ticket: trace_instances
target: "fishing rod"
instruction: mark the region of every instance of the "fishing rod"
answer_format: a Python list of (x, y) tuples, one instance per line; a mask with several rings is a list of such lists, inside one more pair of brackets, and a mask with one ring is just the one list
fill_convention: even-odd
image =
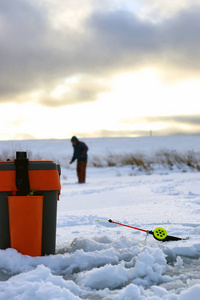
[(157, 240), (164, 242), (165, 241), (175, 241), (182, 240), (186, 240), (189, 238), (182, 238), (173, 236), (169, 236), (164, 228), (160, 227), (155, 228), (153, 231), (146, 230), (139, 228), (124, 224), (116, 222), (110, 219), (108, 219), (108, 222), (113, 223), (117, 225), (119, 225), (133, 229), (148, 233), (147, 234), (147, 235), (149, 234), (153, 235), (153, 237)]

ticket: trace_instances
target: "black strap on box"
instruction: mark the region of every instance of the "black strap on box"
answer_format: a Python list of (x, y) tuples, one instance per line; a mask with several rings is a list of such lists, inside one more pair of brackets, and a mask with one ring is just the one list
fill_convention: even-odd
[(28, 170), (29, 160), (27, 159), (26, 152), (16, 152), (15, 166), (16, 168), (16, 185), (18, 190), (17, 193), (18, 196), (27, 196), (30, 192), (30, 185), (29, 181)]

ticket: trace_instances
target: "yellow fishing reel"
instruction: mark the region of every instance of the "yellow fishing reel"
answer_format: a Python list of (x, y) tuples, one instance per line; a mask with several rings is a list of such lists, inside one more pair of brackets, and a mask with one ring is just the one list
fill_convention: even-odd
[(153, 234), (154, 238), (160, 241), (164, 241), (165, 240), (167, 236), (167, 232), (164, 228), (160, 227), (158, 227), (154, 229)]

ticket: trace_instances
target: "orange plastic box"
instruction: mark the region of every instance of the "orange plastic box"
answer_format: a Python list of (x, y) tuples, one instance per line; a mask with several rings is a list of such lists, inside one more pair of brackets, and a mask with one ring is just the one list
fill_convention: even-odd
[[(60, 166), (52, 161), (28, 161), (28, 174), (30, 189), (35, 191), (33, 196), (22, 195), (18, 195), (18, 190), (16, 184), (16, 166), (14, 161), (4, 161), (0, 163), (0, 249), (4, 249), (12, 247), (24, 254), (31, 255), (42, 255), (55, 254), (56, 238), (57, 201), (59, 198), (61, 188), (60, 181)], [(37, 224), (37, 229), (35, 228), (35, 224)]]

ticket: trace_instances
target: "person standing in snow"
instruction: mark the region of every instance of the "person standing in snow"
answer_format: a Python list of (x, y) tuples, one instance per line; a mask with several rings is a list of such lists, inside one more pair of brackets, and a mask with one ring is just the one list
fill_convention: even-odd
[(88, 149), (87, 145), (83, 142), (79, 141), (77, 137), (75, 136), (74, 135), (71, 139), (72, 145), (74, 149), (74, 152), (71, 160), (70, 163), (71, 165), (77, 158), (77, 169), (76, 167), (77, 172), (78, 182), (81, 183), (85, 183), (86, 174), (87, 158), (87, 153)]

